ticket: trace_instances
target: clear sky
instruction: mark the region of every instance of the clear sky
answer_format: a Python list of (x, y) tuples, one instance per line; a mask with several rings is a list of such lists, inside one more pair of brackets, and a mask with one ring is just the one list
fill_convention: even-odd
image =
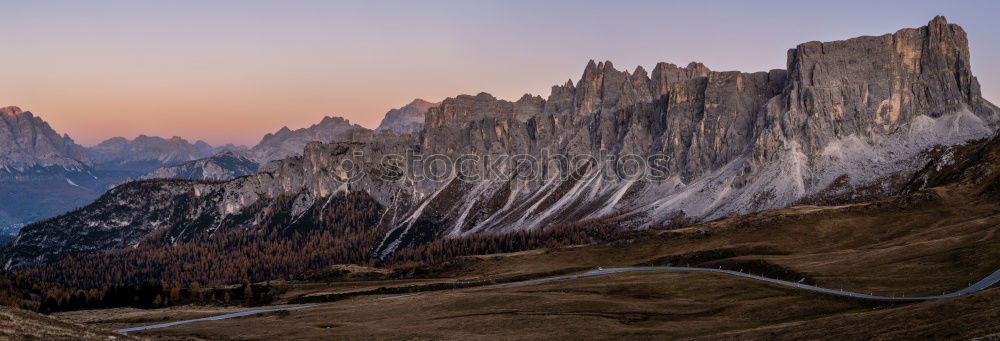
[(757, 71), (784, 67), (787, 49), (808, 40), (835, 40), (894, 32), (898, 28), (923, 26), (938, 13), (963, 26), (970, 36), (973, 71), (981, 81), (986, 98), (1000, 101), (1000, 1), (658, 1), (337, 1), (0, 1), (0, 106), (16, 105), (44, 117), (59, 133), (67, 133), (86, 146), (113, 136), (157, 135), (201, 139), (213, 144), (227, 143), (256, 144), (262, 135), (285, 126), (295, 129), (317, 122), (325, 115), (338, 115), (367, 127), (375, 127), (386, 111), (418, 98), (434, 101), (464, 93), (489, 92), (500, 98), (515, 99), (526, 93), (548, 96), (550, 85), (578, 79), (588, 59), (611, 60), (619, 68), (651, 67), (660, 60), (680, 64), (699, 60), (714, 70)]

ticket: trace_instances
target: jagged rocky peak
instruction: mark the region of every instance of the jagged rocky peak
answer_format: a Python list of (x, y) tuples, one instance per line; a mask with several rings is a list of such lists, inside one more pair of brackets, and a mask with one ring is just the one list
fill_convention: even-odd
[(575, 111), (575, 93), (576, 89), (571, 79), (564, 84), (552, 86), (550, 94), (545, 106), (544, 111), (547, 114), (569, 115)]
[(597, 62), (591, 59), (587, 64), (579, 81), (575, 85), (571, 79), (562, 85), (553, 85), (548, 99), (526, 94), (514, 103), (498, 99), (487, 93), (481, 93), (475, 96), (462, 95), (446, 99), (439, 108), (432, 108), (425, 125), (429, 127), (438, 127), (447, 125), (462, 126), (466, 123), (488, 117), (504, 118), (511, 117), (523, 122), (540, 114), (555, 115), (589, 115), (600, 112), (618, 110), (642, 103), (650, 102), (666, 94), (672, 84), (688, 80), (706, 77), (712, 72), (701, 63), (692, 62), (686, 67), (678, 67), (674, 64), (658, 63), (651, 75), (640, 65), (632, 72), (616, 70), (612, 61)]
[(511, 117), (523, 122), (539, 114), (560, 115), (590, 115), (598, 112), (619, 110), (636, 104), (650, 102), (665, 94), (671, 84), (699, 77), (705, 77), (711, 72), (701, 63), (692, 63), (685, 68), (666, 63), (659, 63), (654, 70), (652, 78), (643, 67), (639, 66), (632, 72), (616, 70), (612, 61), (597, 62), (589, 60), (579, 81), (575, 84), (569, 79), (565, 84), (552, 86), (548, 99), (526, 94), (514, 103), (498, 99), (487, 93), (481, 93), (477, 95), (462, 95), (446, 99), (439, 108), (431, 108), (424, 125), (431, 127), (438, 127), (448, 125), (461, 126), (468, 122), (490, 117), (502, 118)]
[(636, 104), (649, 102), (654, 99), (654, 95), (651, 90), (650, 83), (650, 79), (644, 68), (637, 66), (635, 70), (630, 74), (626, 71), (626, 79), (622, 86), (622, 92), (615, 107), (620, 108), (628, 107)]
[(441, 103), (434, 103), (419, 98), (400, 108), (389, 110), (375, 131), (377, 132), (386, 131), (391, 131), (400, 134), (407, 134), (422, 130), (426, 112), (432, 107), (438, 106)]
[(997, 108), (982, 98), (978, 82), (971, 72), (968, 42), (965, 31), (958, 25), (948, 23), (944, 17), (938, 16), (924, 27), (903, 29), (891, 34), (868, 36), (833, 42), (807, 42), (788, 51), (788, 79), (782, 101), (773, 104), (768, 118), (777, 124), (762, 140), (757, 157), (764, 157), (780, 141), (794, 141), (804, 154), (815, 155), (835, 141), (851, 136), (869, 140), (874, 136), (890, 133), (922, 116), (935, 118), (945, 114), (968, 111), (975, 115), (968, 118), (995, 121), (998, 114)]
[(104, 187), (93, 173), (82, 146), (78, 145), (67, 135), (58, 133), (41, 118), (14, 106), (0, 108), (0, 191), (7, 193), (0, 197), (0, 233), (16, 232), (24, 224), (54, 215), (91, 202)]
[(616, 110), (640, 103), (649, 102), (662, 96), (668, 92), (670, 85), (678, 82), (707, 76), (711, 71), (701, 63), (692, 62), (686, 67), (679, 67), (673, 64), (660, 62), (656, 65), (650, 75), (641, 65), (632, 72), (616, 70), (612, 61), (597, 62), (589, 60), (579, 81), (574, 85), (571, 80), (562, 85), (553, 86), (544, 111), (548, 114), (574, 114), (587, 115), (607, 110)]
[(8, 106), (4, 107), (0, 107), (0, 113), (2, 113), (7, 116), (12, 116), (19, 115), (23, 113), (22, 109), (16, 106)]
[(603, 62), (595, 64), (594, 60), (590, 60), (585, 68), (584, 72), (576, 87), (575, 100), (577, 113), (585, 115), (594, 113), (600, 111), (604, 108), (614, 106), (621, 94), (622, 88), (626, 75), (622, 72), (616, 70), (610, 61)]
[(343, 118), (338, 116), (326, 116), (317, 124), (320, 126), (325, 126), (342, 125), (347, 124), (345, 125), (350, 125), (349, 120)]
[(618, 109), (640, 103), (648, 102), (662, 94), (654, 93), (651, 81), (644, 68), (637, 67), (634, 73), (616, 70), (611, 60), (595, 64), (592, 59), (586, 67), (582, 76), (575, 89), (575, 113), (583, 115), (587, 115), (602, 111)]
[(520, 121), (526, 121), (532, 117), (536, 116), (544, 111), (545, 101), (541, 96), (528, 94), (525, 94), (514, 103), (515, 118)]
[(58, 134), (49, 124), (39, 117), (34, 116), (30, 111), (24, 111), (16, 106), (0, 107), (0, 163), (0, 167), (5, 167), (9, 169), (20, 170), (38, 166), (43, 167), (55, 166), (70, 169), (80, 169), (88, 164), (82, 148), (65, 135)]
[(279, 141), (290, 136), (317, 135), (324, 135), (333, 129), (338, 133), (351, 127), (352, 125), (349, 120), (343, 118), (338, 116), (324, 116), (321, 121), (306, 128), (292, 130), (286, 126), (284, 126), (274, 133), (265, 134), (258, 146), (274, 141)]
[(440, 104), (440, 102), (432, 102), (425, 100), (421, 98), (416, 98), (402, 108), (410, 107), (419, 110), (425, 111), (430, 108), (436, 106)]

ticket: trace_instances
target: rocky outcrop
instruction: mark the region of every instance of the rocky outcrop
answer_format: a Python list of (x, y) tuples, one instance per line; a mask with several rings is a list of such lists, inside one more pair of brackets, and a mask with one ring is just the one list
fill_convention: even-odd
[(250, 154), (257, 163), (264, 164), (270, 161), (282, 159), (287, 157), (301, 154), (306, 144), (316, 141), (323, 142), (329, 142), (339, 135), (353, 128), (364, 128), (350, 123), (349, 121), (340, 117), (326, 116), (318, 123), (306, 128), (294, 130), (284, 127), (272, 134), (265, 135), (259, 143), (250, 150)]
[(433, 107), (428, 110), (425, 121), (425, 129), (430, 128), (451, 127), (460, 128), (477, 121), (488, 118), (495, 119), (501, 119), (510, 118), (523, 121), (542, 111), (544, 102), (540, 97), (524, 96), (516, 102), (511, 102), (504, 100), (500, 100), (485, 92), (474, 96), (468, 95), (462, 95), (444, 100), (438, 107)]
[(423, 129), (424, 117), (425, 113), (432, 107), (438, 106), (441, 103), (433, 103), (420, 99), (415, 99), (410, 103), (400, 108), (388, 111), (379, 125), (375, 130), (376, 132), (391, 131), (400, 134), (407, 134), (417, 132)]
[(172, 166), (162, 167), (155, 170), (143, 176), (144, 179), (163, 178), (178, 178), (212, 180), (226, 180), (241, 176), (251, 175), (257, 172), (259, 165), (254, 161), (246, 156), (244, 152), (236, 151), (225, 151), (206, 158), (186, 162)]
[[(969, 70), (967, 44), (963, 30), (937, 17), (927, 27), (902, 30), (894, 34), (828, 43), (806, 43), (790, 51), (788, 70), (749, 73), (712, 71), (697, 62), (682, 68), (661, 62), (648, 75), (644, 68), (620, 72), (609, 62), (588, 62), (579, 81), (553, 87), (548, 99), (527, 95), (512, 103), (485, 93), (452, 97), (427, 111), (421, 134), (366, 134), (355, 131), (350, 141), (306, 144), (303, 155), (272, 161), (255, 175), (212, 184), (191, 183), (170, 193), (192, 193), (201, 200), (183, 201), (175, 221), (155, 226), (171, 237), (235, 227), (252, 227), (261, 217), (279, 214), (297, 218), (329, 202), (334, 193), (364, 193), (384, 209), (377, 231), (386, 231), (372, 253), (381, 256), (427, 241), (476, 233), (505, 233), (611, 215), (620, 216), (623, 227), (644, 228), (682, 219), (696, 221), (790, 205), (801, 198), (822, 192), (840, 178), (849, 186), (870, 185), (886, 177), (909, 175), (926, 163), (922, 151), (937, 144), (951, 145), (992, 135), (1000, 110), (980, 97), (977, 83)], [(49, 222), (32, 225), (13, 243), (11, 266), (53, 259), (69, 248), (87, 250), (70, 242), (44, 242), (45, 230), (92, 226), (117, 230), (156, 218), (112, 199)], [(469, 178), (442, 171), (440, 164), (408, 169), (407, 161), (387, 156), (415, 155), (426, 157), (522, 157), (548, 161), (547, 156), (592, 157), (591, 162), (546, 164), (535, 169), (502, 162), (497, 169), (508, 177)], [(659, 177), (628, 177), (610, 166), (632, 156), (655, 163)], [(117, 206), (114, 227), (98, 220), (94, 214)], [(123, 233), (122, 245), (139, 242), (143, 235)], [(43, 254), (20, 254), (19, 249), (45, 250)]]
[(650, 86), (652, 94), (657, 97), (661, 96), (667, 93), (671, 84), (696, 78), (704, 77), (708, 76), (710, 70), (701, 63), (693, 62), (686, 67), (679, 67), (673, 64), (661, 62), (657, 64), (652, 73)]

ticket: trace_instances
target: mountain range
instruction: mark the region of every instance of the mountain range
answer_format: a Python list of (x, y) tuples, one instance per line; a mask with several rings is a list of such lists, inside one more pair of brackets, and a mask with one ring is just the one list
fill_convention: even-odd
[(167, 139), (142, 135), (132, 140), (116, 137), (89, 148), (78, 145), (66, 134), (61, 136), (39, 117), (17, 107), (1, 108), (0, 144), (3, 148), (3, 153), (0, 157), (0, 169), (4, 169), (0, 178), (0, 230), (4, 234), (15, 233), (22, 225), (82, 206), (94, 200), (109, 188), (120, 183), (140, 176), (160, 167), (211, 156), (218, 150), (201, 141), (193, 144), (179, 137)]
[[(857, 194), (884, 195), (901, 190), (929, 161), (929, 150), (994, 136), (1000, 110), (981, 96), (979, 84), (971, 71), (967, 36), (962, 28), (938, 16), (926, 26), (841, 41), (803, 43), (788, 51), (787, 69), (758, 72), (714, 71), (697, 62), (683, 67), (661, 62), (652, 69), (619, 70), (609, 61), (588, 63), (578, 81), (553, 86), (548, 97), (526, 95), (511, 103), (486, 93), (451, 97), (436, 105), (413, 102), (427, 108), (420, 131), (412, 122), (417, 115), (401, 111), (388, 115), (376, 133), (330, 117), (314, 127), (293, 131), (283, 128), (246, 152), (246, 159), (261, 165), (256, 173), (224, 181), (152, 179), (116, 186), (91, 204), (58, 217), (28, 225), (4, 251), (7, 269), (54, 261), (66, 255), (105, 252), (152, 242), (174, 244), (210, 237), (218, 232), (278, 225), (289, 231), (323, 230), (338, 213), (364, 203), (378, 208), (379, 219), (359, 227), (378, 236), (361, 251), (378, 260), (401, 250), (448, 238), (538, 230), (551, 226), (614, 216), (624, 229), (639, 229), (705, 221), (813, 201), (841, 203), (859, 199)], [(419, 169), (422, 176), (398, 175), (412, 171), (395, 156), (507, 158), (514, 156), (547, 161), (553, 154), (590, 161), (526, 169), (515, 163), (499, 163), (495, 168), (506, 177), (464, 178), (431, 161)], [(88, 161), (70, 158), (74, 149), (54, 134), (46, 134), (47, 149), (64, 151), (37, 164), (84, 168)], [(648, 160), (661, 175), (653, 178), (609, 176), (608, 168), (628, 159)]]
[[(367, 130), (339, 117), (327, 116), (319, 123), (303, 129), (291, 130), (286, 127), (266, 136), (253, 148), (231, 145), (214, 147), (200, 140), (193, 143), (179, 137), (166, 138), (142, 135), (130, 140), (123, 137), (113, 137), (92, 147), (84, 147), (75, 143), (68, 135), (60, 135), (38, 116), (14, 106), (0, 108), (0, 195), (0, 241), (12, 237), (23, 225), (59, 214), (91, 202), (112, 187), (131, 180), (155, 178), (182, 178), (224, 180), (256, 173), (260, 166), (270, 161), (300, 154), (306, 143), (313, 141), (329, 142), (352, 129)], [(411, 105), (390, 111), (406, 113), (399, 119), (421, 119), (429, 103), (416, 99)]]
[[(132, 140), (121, 137), (117, 137), (106, 140), (93, 147), (87, 149), (87, 157), (97, 166), (107, 168), (129, 168), (133, 167), (148, 170), (144, 165), (149, 163), (158, 164), (168, 164), (202, 158), (212, 155), (215, 151), (213, 147), (200, 140), (192, 144), (182, 138), (176, 136), (169, 139), (140, 135)], [(139, 165), (130, 166), (134, 163)]]
[(377, 129), (372, 131), (340, 117), (326, 116), (318, 123), (305, 128), (294, 130), (284, 127), (274, 133), (266, 134), (258, 144), (246, 150), (237, 150), (227, 153), (218, 153), (209, 157), (171, 166), (164, 166), (147, 174), (142, 178), (179, 178), (221, 180), (226, 180), (236, 177), (254, 174), (260, 168), (270, 162), (301, 155), (306, 145), (311, 142), (324, 142), (366, 140), (368, 135), (385, 131), (395, 134), (408, 134), (421, 130), (424, 115), (431, 106), (436, 105), (417, 98), (406, 106), (396, 109), (391, 109)]

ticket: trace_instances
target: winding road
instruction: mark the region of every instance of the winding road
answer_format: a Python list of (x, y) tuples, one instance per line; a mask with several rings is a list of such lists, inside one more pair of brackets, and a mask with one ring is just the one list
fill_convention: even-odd
[(825, 288), (799, 283), (759, 276), (730, 270), (706, 268), (660, 266), (662, 267), (632, 267), (599, 269), (582, 273), (515, 282), (492, 285), (486, 288), (493, 288), (517, 285), (542, 283), (557, 280), (570, 279), (629, 272), (644, 271), (675, 271), (698, 272), (707, 272), (731, 275), (811, 291), (857, 298), (879, 300), (912, 301), (929, 300), (954, 297), (976, 292), (989, 287), (1000, 281), (1000, 269), (981, 280), (964, 289), (940, 295), (928, 296), (886, 296), (866, 294)]
[[(954, 292), (930, 296), (883, 296), (831, 289), (749, 274), (731, 270), (689, 267), (658, 266), (660, 267), (642, 267), (600, 268), (583, 273), (550, 277), (530, 280), (489, 285), (480, 288), (486, 289), (522, 285), (536, 284), (560, 280), (581, 278), (620, 273), (647, 271), (709, 272), (729, 275), (761, 281), (804, 290), (854, 298), (891, 301), (916, 301), (940, 299), (960, 296), (980, 291), (1000, 282), (1000, 269), (994, 272), (983, 279), (966, 288)], [(121, 333), (161, 328), (194, 322), (219, 320), (270, 312), (299, 310), (316, 306), (315, 304), (298, 306), (268, 309), (260, 309), (195, 319), (178, 321), (152, 325), (120, 329), (115, 331)], [(417, 294), (402, 295), (380, 298), (380, 300), (397, 299), (414, 296)]]
[(308, 308), (316, 305), (302, 305), (304, 306), (299, 306), (280, 308), (264, 309), (260, 309), (240, 312), (227, 314), (194, 319), (170, 322), (166, 323), (115, 330), (116, 332), (123, 333), (142, 330), (156, 329), (194, 322), (220, 320), (238, 317), (278, 311), (290, 311)]

